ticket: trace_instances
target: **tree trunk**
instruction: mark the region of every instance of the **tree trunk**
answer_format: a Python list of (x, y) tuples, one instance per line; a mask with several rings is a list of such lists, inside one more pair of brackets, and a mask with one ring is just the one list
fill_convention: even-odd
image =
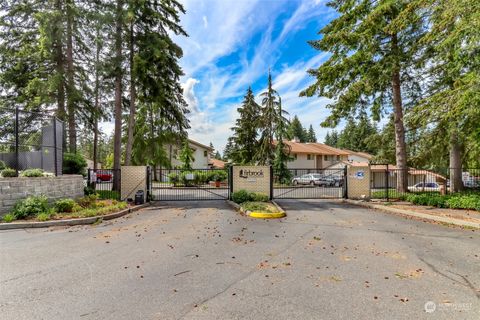
[(128, 133), (126, 146), (125, 159), (125, 165), (130, 165), (131, 161), (132, 152), (133, 144), (133, 135), (135, 122), (136, 102), (136, 91), (134, 77), (133, 73), (134, 51), (134, 37), (133, 22), (130, 25), (130, 44), (129, 42), (130, 50), (130, 112), (128, 122)]
[(116, 20), (115, 43), (115, 118), (114, 141), (114, 162), (113, 167), (114, 171), (113, 190), (120, 191), (120, 177), (121, 155), (121, 149), (122, 105), (122, 20), (123, 0), (117, 0), (116, 9)]
[[(60, 79), (58, 82), (57, 93), (57, 116), (60, 120), (65, 121), (65, 99), (64, 76), (64, 59), (62, 45), (62, 32), (61, 28), (62, 22), (57, 20), (57, 22), (54, 26), (53, 34), (55, 38), (54, 45), (55, 59), (56, 67), (56, 71)], [(55, 9), (60, 17), (60, 13), (63, 12), (62, 4), (62, 0), (55, 0)]]
[(450, 142), (450, 154), (449, 158), (450, 162), (449, 166), (450, 176), (450, 192), (457, 192), (463, 190), (462, 172), (461, 149), (461, 145), (456, 132), (455, 131), (451, 133)]
[(95, 103), (93, 115), (94, 118), (93, 123), (94, 138), (93, 139), (93, 168), (97, 170), (98, 164), (98, 120), (100, 113), (100, 109), (99, 94), (100, 90), (99, 85), (99, 74), (100, 52), (100, 45), (98, 42), (100, 33), (97, 27), (96, 38), (96, 45), (95, 68), (95, 87), (94, 91), (95, 97)]
[(73, 0), (67, 0), (66, 4), (67, 28), (67, 49), (66, 53), (67, 71), (67, 102), (69, 137), (69, 151), (76, 154), (76, 136), (75, 113), (75, 92), (74, 77), (73, 54), (73, 13), (74, 15), (73, 7), (74, 5)]
[[(400, 67), (397, 63), (392, 72), (392, 89), (393, 97), (394, 119), (396, 151), (397, 180), (397, 191), (401, 193), (409, 191), (407, 185), (408, 179), (407, 156), (406, 152), (405, 133), (403, 118), (403, 109), (401, 91)], [(392, 52), (395, 53), (399, 52), (397, 34), (392, 34)]]

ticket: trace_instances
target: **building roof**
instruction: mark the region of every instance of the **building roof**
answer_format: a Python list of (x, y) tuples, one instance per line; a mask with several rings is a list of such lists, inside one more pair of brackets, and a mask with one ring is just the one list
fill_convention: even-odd
[(349, 155), (349, 153), (348, 151), (332, 147), (325, 144), (319, 143), (308, 143), (306, 144), (312, 146), (315, 148), (319, 150), (320, 154), (333, 155)]
[(189, 143), (208, 150), (211, 151), (215, 150), (209, 146), (205, 145), (202, 144), (198, 142), (191, 139), (188, 139)]
[[(429, 170), (417, 169), (409, 167), (407, 172), (411, 175), (430, 175), (442, 180), (446, 180), (447, 179), (445, 176), (441, 175)], [(383, 172), (387, 170), (387, 165), (371, 165), (370, 167), (372, 172)], [(388, 169), (390, 172), (390, 170), (394, 171), (399, 170), (397, 166), (395, 165), (388, 165)]]
[(361, 152), (353, 151), (346, 149), (342, 149), (345, 151), (349, 152), (350, 155), (357, 155), (357, 156), (365, 158), (369, 160), (373, 159), (374, 156), (370, 154), (365, 152)]
[[(347, 155), (350, 154), (346, 151), (328, 146), (324, 144), (318, 143), (303, 143), (292, 141), (284, 141), (285, 144), (289, 146), (292, 153), (316, 154), (321, 155)], [(276, 144), (276, 140), (274, 143)]]
[(226, 162), (214, 158), (209, 160), (209, 165), (210, 165), (214, 168), (223, 169), (225, 166)]

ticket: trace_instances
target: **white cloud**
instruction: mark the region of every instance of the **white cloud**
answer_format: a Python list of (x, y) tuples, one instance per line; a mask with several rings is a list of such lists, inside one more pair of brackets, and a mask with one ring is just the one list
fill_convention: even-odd
[[(185, 98), (192, 112), (189, 116), (192, 128), (188, 131), (192, 138), (204, 143), (213, 142), (216, 148), (222, 150), (230, 134), (230, 127), (234, 126), (237, 105), (232, 103), (232, 98), (240, 101), (247, 87), (264, 78), (265, 82), (268, 69), (276, 64), (282, 53), (282, 45), (294, 37), (298, 31), (306, 26), (306, 20), (319, 19), (330, 13), (324, 5), (324, 1), (315, 0), (303, 1), (290, 13), (291, 2), (287, 7), (283, 1), (269, 1), (267, 6), (263, 0), (242, 0), (238, 1), (218, 0), (183, 0), (187, 13), (182, 18), (182, 24), (190, 37), (175, 37), (175, 41), (184, 49), (184, 56), (181, 60), (181, 64), (186, 74), (183, 87)], [(281, 93), (285, 108), (293, 114), (297, 114), (306, 126), (313, 125), (319, 138), (327, 131), (319, 127), (319, 123), (325, 118), (328, 113), (323, 106), (329, 102), (324, 99), (307, 99), (298, 97), (299, 92), (313, 80), (308, 78), (306, 70), (319, 65), (326, 56), (319, 54), (308, 60), (286, 65), (279, 71), (273, 70), (275, 88)], [(218, 60), (233, 53), (238, 54), (240, 59), (227, 65), (218, 64)], [(246, 54), (251, 48), (251, 38), (259, 33), (261, 37), (251, 55)], [(278, 29), (278, 21), (287, 16)], [(229, 103), (223, 104), (226, 99)]]
[(183, 90), (183, 95), (185, 100), (188, 105), (191, 112), (198, 113), (199, 110), (198, 105), (198, 100), (196, 96), (195, 95), (194, 89), (195, 85), (199, 83), (199, 80), (198, 80), (194, 78), (188, 78), (186, 82), (182, 84)]

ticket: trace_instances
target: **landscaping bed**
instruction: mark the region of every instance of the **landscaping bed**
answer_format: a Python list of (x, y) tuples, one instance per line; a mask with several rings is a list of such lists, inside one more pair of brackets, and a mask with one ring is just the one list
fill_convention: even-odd
[(97, 194), (84, 196), (76, 200), (70, 199), (62, 199), (50, 204), (46, 196), (33, 196), (17, 202), (11, 212), (7, 214), (3, 217), (2, 222), (11, 222), (15, 221), (32, 222), (39, 222), (77, 218), (83, 218), (107, 215), (128, 208), (127, 202), (120, 202), (116, 200), (100, 200)]
[(280, 218), (285, 216), (285, 212), (274, 203), (270, 202), (269, 198), (266, 194), (260, 193), (251, 192), (244, 190), (240, 190), (233, 193), (232, 198), (233, 202), (237, 205), (239, 210), (243, 213), (251, 217), (258, 218)]
[(398, 201), (404, 201), (409, 202), (415, 205), (422, 206), (428, 206), (440, 208), (453, 209), (460, 209), (473, 210), (480, 211), (480, 193), (472, 193), (462, 192), (453, 194), (443, 195), (438, 194), (440, 193), (428, 192), (422, 193), (411, 193), (399, 195), (395, 200)]

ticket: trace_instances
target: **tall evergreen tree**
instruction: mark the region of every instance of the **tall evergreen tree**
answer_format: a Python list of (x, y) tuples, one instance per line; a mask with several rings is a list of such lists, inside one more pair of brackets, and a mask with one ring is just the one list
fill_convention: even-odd
[(479, 50), (480, 36), (478, 31), (480, 27), (480, 2), (473, 0), (432, 0), (424, 1), (414, 0), (396, 21), (398, 25), (403, 26), (413, 12), (425, 12), (430, 17), (428, 33), (421, 40), (420, 60), (425, 64), (425, 70), (423, 75), (427, 80), (428, 87), (423, 99), (412, 111), (408, 116), (415, 126), (422, 126), (424, 130), (428, 132), (432, 131), (432, 137), (439, 137), (434, 139), (435, 145), (445, 145), (447, 135), (449, 146), (449, 159), (451, 190), (456, 191), (463, 189), (462, 176), (463, 155), (465, 148), (475, 150), (471, 143), (478, 135), (478, 124), (480, 120), (480, 67)]
[(229, 161), (233, 160), (233, 156), (236, 151), (236, 146), (235, 146), (233, 137), (229, 137), (226, 145), (223, 152), (223, 161), (229, 162)]
[[(177, 35), (188, 36), (180, 24), (180, 13), (185, 13), (184, 7), (176, 0), (153, 1), (127, 0), (127, 19), (125, 26), (129, 55), (129, 91), (130, 95), (126, 145), (126, 162), (130, 161), (131, 156), (136, 152), (141, 152), (141, 150), (135, 150), (135, 144), (139, 145), (138, 139), (134, 136), (136, 123), (134, 114), (138, 111), (145, 112), (146, 105), (152, 109), (156, 118), (153, 133), (157, 138), (152, 140), (159, 144), (171, 142), (164, 139), (168, 136), (180, 138), (185, 135), (185, 131), (189, 126), (185, 115), (188, 111), (187, 106), (183, 98), (183, 92), (179, 82), (183, 73), (179, 65), (178, 61), (183, 55), (182, 49), (173, 42), (169, 35), (169, 31)], [(137, 125), (144, 126), (144, 122)], [(164, 130), (169, 134), (163, 134)]]
[(194, 156), (194, 152), (192, 148), (191, 148), (187, 139), (186, 138), (184, 142), (183, 143), (182, 149), (180, 153), (179, 158), (182, 163), (182, 170), (192, 170), (192, 164), (195, 160)]
[(339, 16), (322, 29), (322, 39), (309, 42), (314, 48), (332, 53), (329, 59), (318, 69), (308, 71), (317, 81), (300, 94), (312, 97), (315, 93), (335, 100), (328, 107), (333, 111), (322, 125), (329, 126), (336, 126), (341, 118), (347, 117), (369, 105), (376, 118), (391, 105), (394, 117), (396, 148), (396, 164), (400, 170), (397, 181), (397, 189), (401, 192), (407, 191), (407, 153), (405, 141), (405, 130), (403, 121), (404, 107), (403, 99), (413, 103), (415, 95), (407, 96), (407, 91), (402, 92), (402, 87), (415, 88), (410, 72), (411, 72), (417, 43), (423, 32), (424, 23), (418, 12), (413, 12), (401, 27), (392, 23), (407, 6), (409, 2), (388, 0), (370, 1), (333, 0), (328, 4), (339, 12)]
[(317, 140), (315, 132), (312, 125), (310, 125), (308, 130), (307, 137), (307, 142), (313, 142), (313, 143), (317, 142)]
[(332, 130), (331, 132), (327, 132), (327, 133), (324, 140), (324, 144), (334, 147), (338, 147), (338, 142), (339, 138), (338, 133), (336, 130)]
[(291, 121), (287, 131), (288, 138), (293, 139), (297, 139), (302, 143), (308, 142), (307, 141), (307, 133), (305, 129), (302, 125), (297, 115), (295, 115), (293, 119)]
[(250, 87), (249, 87), (242, 103), (241, 107), (237, 108), (239, 115), (236, 121), (236, 126), (232, 128), (234, 134), (233, 137), (233, 142), (236, 147), (236, 151), (232, 154), (234, 162), (242, 164), (253, 164), (255, 154), (258, 142), (257, 143), (258, 127), (258, 116), (260, 112), (260, 106), (255, 101), (254, 95)]
[(261, 94), (262, 98), (262, 103), (261, 114), (259, 118), (259, 129), (261, 130), (261, 134), (255, 158), (260, 165), (269, 165), (273, 163), (275, 148), (274, 140), (276, 131), (277, 129), (281, 128), (282, 132), (289, 124), (287, 117), (286, 119), (287, 112), (281, 108), (281, 99), (277, 91), (273, 89), (271, 75), (269, 71), (267, 91), (266, 91)]
[[(275, 176), (278, 178), (278, 182), (282, 184), (289, 184), (291, 179), (291, 174), (287, 166), (287, 162), (291, 160), (290, 156), (290, 150), (284, 141), (284, 138), (287, 134), (287, 127), (288, 123), (283, 121), (279, 121), (276, 127), (275, 132), (276, 141), (275, 150), (275, 157), (272, 165), (274, 172)], [(281, 100), (278, 106), (280, 116), (282, 113), (282, 107)]]

